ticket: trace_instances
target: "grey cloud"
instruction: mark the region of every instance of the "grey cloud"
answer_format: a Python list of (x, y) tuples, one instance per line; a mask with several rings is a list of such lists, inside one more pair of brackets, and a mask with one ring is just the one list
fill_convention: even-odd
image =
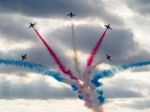
[(124, 103), (120, 103), (119, 106), (122, 106), (134, 109), (142, 110), (145, 109), (149, 109), (150, 107), (150, 99), (148, 98), (135, 98), (137, 99), (132, 99), (132, 101), (130, 102), (125, 103), (124, 101)]
[(35, 0), (29, 1), (31, 0), (21, 0), (23, 1), (18, 0), (14, 0), (13, 2), (10, 0), (1, 0), (0, 3), (0, 7), (1, 11), (6, 13), (10, 12), (15, 13), (19, 13), (34, 17), (57, 17), (66, 18), (67, 13), (71, 11), (72, 11), (78, 15), (77, 18), (80, 17), (80, 18), (89, 17), (100, 17), (103, 21), (112, 23), (116, 23), (122, 24), (123, 22), (120, 18), (113, 14), (112, 14), (107, 10), (106, 9), (104, 3), (100, 0), (85, 0), (87, 1), (81, 0), (72, 0), (74, 1), (66, 0), (54, 0), (56, 1), (49, 0), (45, 0), (39, 1)]
[(71, 89), (67, 88), (63, 87), (65, 88), (58, 88), (50, 86), (49, 83), (42, 79), (34, 80), (32, 82), (26, 83), (23, 81), (18, 82), (20, 83), (14, 83), (10, 81), (4, 79), (0, 81), (0, 98), (7, 99), (26, 98), (24, 99), (60, 99), (71, 98), (75, 98), (75, 94), (71, 91)]
[(142, 94), (129, 89), (129, 88), (122, 86), (124, 87), (121, 86), (120, 88), (117, 84), (116, 86), (110, 86), (109, 88), (105, 88), (104, 90), (105, 94), (106, 97), (111, 98), (129, 98), (142, 97)]
[[(53, 65), (55, 65), (53, 60), (51, 56), (49, 54), (47, 50), (43, 44), (35, 34), (36, 33), (31, 31), (33, 29), (28, 29), (26, 25), (28, 25), (27, 20), (23, 18), (22, 17), (20, 21), (19, 22), (16, 18), (12, 17), (12, 19), (11, 19), (7, 17), (0, 17), (1, 18), (0, 25), (0, 39), (5, 39), (8, 45), (3, 48), (8, 47), (8, 48), (16, 44), (16, 43), (20, 43), (20, 45), (23, 41), (23, 46), (29, 46), (24, 43), (26, 42), (30, 42), (32, 43), (32, 47), (27, 49), (19, 48), (14, 49), (8, 52), (6, 52), (0, 51), (0, 58), (7, 58), (21, 60), (20, 54), (21, 55), (26, 53), (28, 54), (28, 58), (27, 60), (32, 62), (44, 64), (44, 65), (54, 67)], [(54, 50), (62, 60), (66, 60), (64, 59), (66, 58), (62, 50), (59, 47), (62, 45), (58, 46), (57, 45), (57, 41), (55, 41), (55, 38), (49, 38), (48, 44), (51, 45)]]
[[(0, 39), (5, 39), (8, 45), (3, 47), (10, 47), (16, 44), (16, 43), (20, 43), (20, 44), (24, 41), (23, 46), (28, 46), (24, 43), (27, 42), (29, 42), (28, 41), (32, 43), (32, 47), (27, 49), (19, 48), (14, 49), (8, 52), (6, 52), (0, 51), (0, 58), (4, 58), (8, 59), (8, 58), (12, 59), (21, 60), (20, 54), (21, 55), (26, 53), (28, 54), (28, 58), (27, 61), (32, 61), (30, 62), (39, 63), (48, 66), (52, 68), (56, 68), (54, 60), (52, 58), (43, 44), (35, 34), (35, 32), (32, 32), (32, 30), (33, 29), (28, 29), (26, 25), (28, 25), (27, 19), (21, 17), (21, 20), (14, 18), (14, 16), (11, 18), (0, 16), (1, 19), (0, 24)], [(61, 46), (62, 45), (58, 45), (59, 43), (59, 39), (58, 41), (54, 41), (57, 39), (53, 38), (49, 38), (49, 36), (45, 37), (44, 38), (48, 38), (48, 39), (47, 42), (52, 48), (56, 53), (61, 60), (62, 60), (65, 65), (69, 65), (72, 64), (69, 57), (65, 56), (64, 51), (62, 51)], [(9, 17), (11, 17), (10, 15)], [(3, 69), (2, 70), (3, 72)]]
[(150, 1), (148, 0), (129, 0), (128, 4), (130, 8), (139, 13), (143, 15), (143, 14), (146, 15), (150, 15), (149, 11), (150, 13)]
[[(138, 44), (133, 40), (133, 36), (132, 32), (129, 31), (131, 30), (121, 29), (119, 30), (114, 28), (113, 29), (112, 31), (108, 31), (106, 36), (102, 44), (101, 48), (97, 57), (97, 59), (101, 58), (102, 60), (106, 60), (105, 58), (105, 54), (109, 54), (112, 56), (112, 60), (111, 64), (127, 64), (133, 62), (141, 61), (145, 60), (149, 60), (149, 58), (150, 54), (148, 52), (138, 48)], [(26, 53), (29, 55), (28, 61), (30, 61), (36, 63), (40, 63), (50, 67), (51, 68), (58, 69), (53, 60), (44, 46), (38, 39), (39, 38), (35, 38), (37, 42), (34, 46), (35, 47), (26, 50), (20, 49), (16, 49), (5, 54), (1, 53), (1, 58), (3, 58), (20, 59), (20, 55)], [(100, 36), (104, 30), (104, 29), (95, 26), (85, 25), (80, 25), (75, 27), (75, 33), (77, 45), (77, 49), (89, 54), (93, 48)], [(61, 46), (65, 46), (68, 48), (72, 49), (71, 36), (71, 32), (70, 27), (63, 27), (51, 33), (52, 38), (47, 38), (46, 40), (52, 47), (56, 53), (61, 59), (65, 65), (67, 65), (71, 68), (73, 68), (72, 61), (72, 59), (64, 55), (64, 51), (62, 51)], [(2, 69), (3, 71), (7, 71), (7, 69)], [(47, 34), (46, 37), (49, 37), (49, 34)], [(15, 37), (17, 38), (13, 40), (15, 40), (19, 37)], [(10, 69), (10, 71), (14, 71), (12, 70)]]
[[(140, 46), (135, 42), (133, 38), (134, 36), (130, 30), (124, 29), (117, 29), (113, 28), (113, 30), (107, 32), (106, 37), (105, 37), (100, 50), (97, 57), (101, 57), (102, 60), (106, 60), (105, 58), (105, 54), (109, 54), (112, 55), (112, 64), (123, 64), (131, 62), (131, 59), (135, 61), (139, 61), (139, 57), (142, 61), (142, 57), (144, 59), (147, 57), (149, 57), (149, 53), (145, 51), (139, 50), (141, 49), (137, 47)], [(81, 25), (75, 27), (75, 36), (77, 45), (77, 49), (89, 54), (104, 31), (105, 30), (100, 27), (93, 26), (87, 25)], [(55, 37), (59, 37), (58, 39), (66, 46), (72, 48), (72, 44), (71, 38), (72, 38), (71, 34), (71, 30), (67, 27), (65, 28), (56, 30), (52, 35)], [(140, 52), (136, 54), (138, 55), (135, 56), (135, 52), (136, 52)], [(143, 52), (142, 54), (140, 53)], [(136, 51), (134, 52), (132, 51)]]
[(114, 79), (109, 79), (109, 82), (105, 83), (103, 89), (106, 96), (106, 97), (111, 98), (142, 98), (147, 97), (144, 95), (149, 94), (148, 90), (149, 91), (150, 84), (145, 82), (141, 80), (142, 81), (138, 80), (135, 80), (123, 77), (119, 77)]
[[(147, 51), (139, 48), (141, 47), (138, 46), (138, 44), (134, 50), (133, 55), (129, 56), (131, 57), (127, 59), (129, 60), (123, 63), (135, 63), (139, 62), (148, 61), (150, 60), (150, 55), (149, 51)], [(132, 54), (132, 53), (131, 52), (131, 54)], [(141, 69), (142, 69), (142, 68), (141, 67)], [(144, 69), (145, 69), (145, 68), (144, 67)]]
[[(96, 3), (90, 0), (85, 1), (87, 2), (80, 0), (73, 1), (67, 0), (61, 0), (63, 1), (55, 0), (56, 1), (44, 0), (41, 1), (33, 0), (32, 1), (28, 0), (22, 1), (18, 0), (14, 0), (14, 2), (13, 2), (10, 0), (1, 0), (0, 3), (1, 10), (5, 11), (14, 12), (18, 12), (23, 13), (28, 15), (39, 16), (48, 16), (52, 15), (53, 16), (65, 15), (69, 12), (67, 11), (73, 11), (80, 12), (82, 14), (86, 15), (86, 14), (95, 12), (99, 5), (102, 7), (99, 9), (104, 9), (102, 1), (100, 1)], [(99, 13), (106, 12), (103, 10), (99, 10)]]
[(149, 109), (150, 107), (150, 99), (146, 98), (143, 100), (135, 100), (132, 104), (128, 105), (129, 107), (138, 109), (142, 110), (145, 109)]
[[(88, 26), (76, 26), (75, 29), (75, 35), (77, 47), (77, 49), (81, 50), (85, 52), (88, 52), (91, 46), (95, 46), (94, 45), (96, 41), (96, 37), (99, 36), (96, 34), (99, 34), (100, 30), (99, 32), (96, 26), (96, 28), (94, 27), (95, 28)], [(58, 38), (60, 42), (66, 46), (72, 48), (72, 38), (71, 31), (69, 27), (64, 27), (66, 28), (57, 29), (59, 30), (54, 31), (52, 35), (54, 35), (54, 37), (60, 37)]]
[[(36, 47), (36, 48), (34, 47), (30, 49), (25, 50), (23, 49), (18, 49), (12, 50), (9, 52), (8, 53), (4, 52), (0, 52), (0, 58), (5, 59), (20, 60), (21, 62), (21, 56), (19, 56), (25, 53), (27, 53), (27, 60), (24, 61), (34, 62), (32, 63), (42, 64), (50, 68), (51, 69), (57, 69), (55, 70), (60, 71), (58, 67), (52, 57), (48, 52), (46, 48), (45, 47), (45, 46), (42, 47)], [(30, 72), (29, 71), (31, 70), (27, 70), (25, 68), (20, 68), (13, 66), (14, 67), (4, 66), (1, 65), (0, 69), (1, 71), (0, 70), (1, 74), (2, 72), (7, 73), (16, 73), (20, 75), (20, 73), (26, 73), (26, 71)], [(70, 57), (65, 56), (63, 51), (60, 50), (62, 49), (60, 49), (56, 47), (55, 46), (55, 50), (57, 55), (61, 60), (63, 64), (68, 65), (68, 67), (72, 67), (72, 62), (70, 58)]]
[(31, 31), (28, 31), (32, 29), (28, 29), (27, 24), (28, 26), (29, 22), (28, 20), (23, 18), (17, 19), (12, 16), (6, 17), (8, 16), (4, 17), (6, 16), (1, 16), (0, 19), (1, 19), (0, 24), (0, 36), (1, 34), (0, 38), (2, 38), (10, 42), (12, 41), (13, 42), (23, 42), (27, 41), (26, 42), (30, 41), (30, 43), (32, 39), (33, 42), (37, 42), (38, 41), (34, 38), (30, 38), (35, 36), (33, 32), (32, 34)]

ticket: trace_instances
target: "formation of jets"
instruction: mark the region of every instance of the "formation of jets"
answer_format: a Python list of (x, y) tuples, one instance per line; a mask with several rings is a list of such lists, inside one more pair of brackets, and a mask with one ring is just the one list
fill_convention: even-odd
[[(109, 61), (111, 61), (111, 56), (107, 54), (106, 55), (106, 59)], [(105, 24), (106, 30), (112, 29), (110, 26), (110, 24), (106, 25)]]
[[(28, 28), (34, 28), (36, 24), (37, 23), (34, 23), (30, 22), (30, 24)], [(77, 15), (73, 14), (75, 13), (70, 12), (70, 13), (66, 15), (72, 18)], [(25, 55), (21, 55), (22, 61), (26, 60), (27, 58), (27, 54), (23, 54)], [(112, 29), (110, 26), (110, 24), (106, 25), (105, 24), (106, 30)], [(110, 61), (111, 61), (111, 56), (107, 54), (106, 55), (106, 59)]]
[(22, 61), (26, 60), (27, 58), (27, 54), (23, 54), (25, 55), (21, 55)]
[(30, 21), (30, 26), (27, 28), (34, 28), (36, 24), (37, 23), (31, 23)]
[[(27, 59), (27, 54), (23, 54), (25, 55), (21, 55), (21, 60), (23, 61)], [(37, 23), (31, 23), (30, 21), (30, 24), (28, 28), (34, 28), (36, 24)]]

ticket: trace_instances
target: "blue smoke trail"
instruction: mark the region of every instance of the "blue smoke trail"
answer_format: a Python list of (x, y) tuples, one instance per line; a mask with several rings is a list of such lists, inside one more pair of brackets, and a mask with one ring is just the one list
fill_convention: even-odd
[(60, 74), (49, 70), (46, 66), (39, 64), (37, 64), (29, 62), (24, 62), (16, 60), (6, 59), (0, 59), (0, 64), (11, 65), (19, 67), (29, 68), (30, 69), (38, 71), (38, 72), (46, 75), (51, 76), (57, 80), (57, 81), (64, 82), (64, 78), (63, 78), (59, 75)]
[(96, 87), (102, 86), (102, 83), (98, 81), (100, 79), (106, 77), (108, 77), (122, 71), (135, 67), (140, 67), (150, 65), (150, 61), (145, 61), (143, 62), (139, 62), (131, 64), (123, 65), (115, 68), (107, 69), (109, 70), (104, 70), (99, 73), (95, 74), (91, 81)]

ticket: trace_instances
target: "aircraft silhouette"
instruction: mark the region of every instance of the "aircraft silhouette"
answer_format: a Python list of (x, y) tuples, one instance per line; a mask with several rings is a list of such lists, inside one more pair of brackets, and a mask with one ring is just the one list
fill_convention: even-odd
[(34, 28), (36, 24), (37, 23), (31, 23), (30, 21), (30, 26), (27, 28)]
[(110, 26), (110, 24), (106, 25), (105, 26), (107, 30), (112, 29)]
[(111, 56), (107, 54), (106, 55), (107, 60), (111, 61)]
[(26, 60), (27, 58), (27, 54), (23, 54), (25, 55), (21, 55), (22, 61)]
[(66, 16), (70, 16), (71, 18), (75, 16), (77, 16), (73, 13), (71, 12)]

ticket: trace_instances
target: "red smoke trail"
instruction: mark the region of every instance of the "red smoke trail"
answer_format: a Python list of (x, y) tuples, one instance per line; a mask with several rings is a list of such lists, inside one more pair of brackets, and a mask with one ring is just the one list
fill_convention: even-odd
[(70, 69), (67, 69), (62, 63), (55, 53), (51, 48), (46, 42), (36, 29), (34, 27), (34, 30), (45, 46), (49, 52), (50, 54), (53, 58), (58, 66), (62, 72), (69, 76), (70, 76), (71, 79), (76, 80), (78, 79), (74, 76), (73, 75)]
[(104, 38), (106, 34), (107, 29), (106, 31), (105, 29), (105, 31), (102, 35), (98, 41), (96, 45), (92, 51), (89, 58), (88, 57), (87, 63), (87, 67), (91, 66), (91, 65), (96, 54)]

